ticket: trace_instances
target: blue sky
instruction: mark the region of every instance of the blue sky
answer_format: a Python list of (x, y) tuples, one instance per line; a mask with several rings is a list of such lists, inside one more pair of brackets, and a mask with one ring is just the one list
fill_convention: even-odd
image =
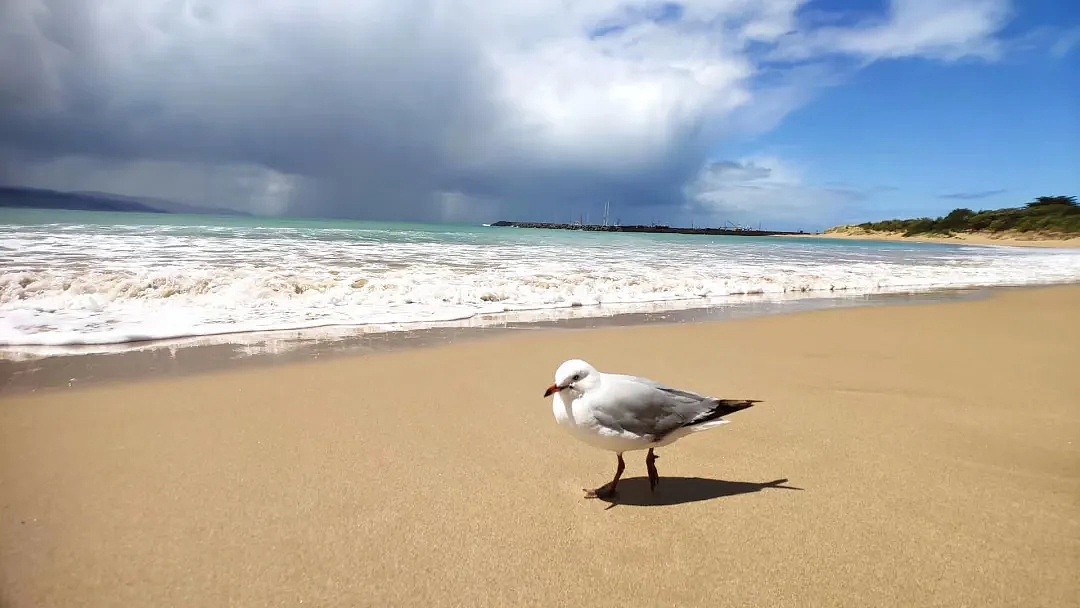
[(1021, 204), (1036, 195), (1080, 193), (1080, 82), (1080, 3), (1000, 0), (762, 0), (751, 2), (624, 0), (476, 0), (448, 4), (426, 0), (374, 0), (316, 5), (300, 0), (192, 0), (183, 4), (164, 0), (10, 0), (0, 5), (0, 183), (162, 198), (274, 215), (458, 222), (598, 216), (607, 200), (622, 221), (711, 224), (734, 222), (804, 230), (885, 217), (942, 214), (956, 207), (987, 208)]
[[(721, 154), (741, 156), (775, 155), (804, 166), (817, 184), (835, 184), (865, 192), (867, 198), (836, 219), (854, 220), (943, 214), (957, 207), (980, 209), (1014, 206), (1041, 195), (1080, 195), (1080, 39), (1080, 4), (1061, 2), (1033, 2), (1013, 7), (1018, 13), (1005, 31), (1006, 49), (998, 60), (963, 60), (951, 63), (913, 57), (879, 62), (848, 74), (841, 85), (821, 90), (811, 102), (793, 112), (774, 130), (717, 150)], [(830, 2), (839, 8), (860, 3)]]

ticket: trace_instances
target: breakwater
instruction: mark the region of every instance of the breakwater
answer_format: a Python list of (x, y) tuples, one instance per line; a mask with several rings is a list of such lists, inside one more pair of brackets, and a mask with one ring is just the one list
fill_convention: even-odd
[(792, 232), (735, 228), (698, 228), (674, 227), (663, 225), (606, 225), (563, 223), (497, 221), (490, 226), (523, 228), (609, 232), (665, 233), (680, 234), (734, 236), (769, 236), (806, 234), (802, 232)]

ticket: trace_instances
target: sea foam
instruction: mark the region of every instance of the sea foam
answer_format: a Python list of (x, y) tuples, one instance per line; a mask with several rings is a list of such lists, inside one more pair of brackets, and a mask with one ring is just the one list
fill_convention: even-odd
[(1080, 252), (1070, 251), (753, 238), (564, 233), (494, 228), (368, 228), (359, 223), (345, 229), (329, 223), (302, 227), (64, 224), (0, 226), (0, 346), (109, 344), (143, 340), (315, 327), (376, 325), (404, 330), (414, 325), (468, 320), (478, 315), (504, 315), (510, 321), (528, 311), (575, 308), (578, 315), (605, 315), (661, 303), (666, 309), (708, 306), (747, 296), (782, 300), (810, 295), (860, 295), (988, 286), (1048, 284), (1080, 281)]

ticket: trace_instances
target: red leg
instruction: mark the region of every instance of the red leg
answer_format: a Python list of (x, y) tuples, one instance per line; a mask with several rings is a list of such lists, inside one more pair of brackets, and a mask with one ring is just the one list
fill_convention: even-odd
[(659, 482), (659, 476), (654, 463), (658, 458), (654, 453), (652, 448), (650, 448), (646, 457), (646, 462), (649, 478), (651, 491), (655, 491), (655, 488)]
[(617, 484), (621, 477), (625, 468), (625, 464), (623, 458), (622, 453), (617, 454), (617, 468), (613, 480), (607, 484), (593, 490), (584, 489), (586, 498), (608, 498), (615, 494)]

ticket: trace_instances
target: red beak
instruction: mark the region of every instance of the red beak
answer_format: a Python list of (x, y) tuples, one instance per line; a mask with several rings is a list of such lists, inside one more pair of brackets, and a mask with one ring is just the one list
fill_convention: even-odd
[(547, 388), (544, 394), (545, 399), (553, 394), (562, 390), (562, 387), (559, 387), (556, 383)]

